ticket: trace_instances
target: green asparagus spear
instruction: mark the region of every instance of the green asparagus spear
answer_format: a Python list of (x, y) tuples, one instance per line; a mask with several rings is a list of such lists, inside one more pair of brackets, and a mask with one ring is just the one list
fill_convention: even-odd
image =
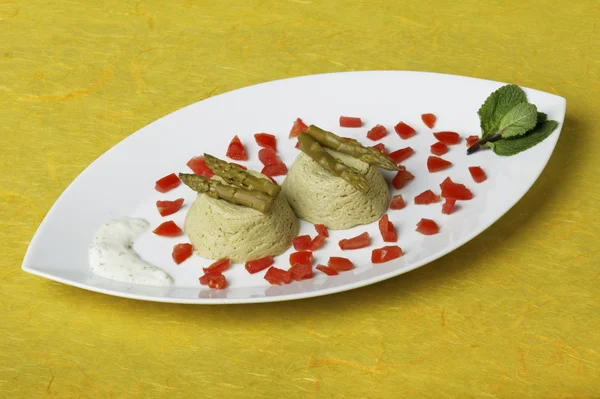
[(310, 125), (307, 132), (312, 138), (323, 146), (352, 156), (359, 159), (368, 164), (388, 170), (398, 170), (398, 167), (394, 161), (374, 148), (364, 146), (354, 140), (346, 140), (330, 132), (321, 129), (314, 125)]
[(274, 197), (276, 197), (280, 191), (280, 187), (269, 180), (260, 178), (252, 175), (238, 166), (219, 159), (209, 154), (203, 154), (207, 165), (216, 175), (220, 177), (228, 183), (244, 189), (260, 191)]
[(255, 209), (263, 213), (267, 213), (270, 209), (273, 203), (274, 198), (264, 193), (254, 190), (249, 190), (231, 186), (193, 174), (186, 174), (180, 173), (179, 176), (183, 182), (195, 191), (206, 194), (214, 198), (224, 200), (231, 203), (248, 207)]
[(364, 192), (368, 191), (369, 186), (365, 177), (355, 169), (346, 165), (336, 158), (332, 156), (316, 141), (308, 134), (303, 132), (298, 135), (299, 146), (300, 150), (312, 158), (316, 162), (334, 175), (343, 179), (356, 188)]

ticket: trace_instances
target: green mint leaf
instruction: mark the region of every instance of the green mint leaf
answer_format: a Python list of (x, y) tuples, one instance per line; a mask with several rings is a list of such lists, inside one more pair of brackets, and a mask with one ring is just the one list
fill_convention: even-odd
[(547, 119), (547, 114), (546, 114), (542, 112), (538, 112), (537, 115), (537, 123), (545, 122)]
[(536, 126), (537, 120), (537, 109), (535, 105), (527, 103), (520, 103), (515, 106), (507, 113), (503, 117), (500, 122), (499, 129), (501, 135), (504, 139), (525, 134)]
[(525, 93), (519, 86), (513, 85), (506, 85), (493, 92), (486, 100), (478, 111), (482, 133), (482, 138), (494, 133), (500, 129), (500, 122), (505, 115), (519, 103), (523, 103), (527, 101)]
[(514, 137), (509, 139), (504, 139), (488, 144), (497, 155), (508, 156), (514, 155), (530, 148), (541, 142), (545, 139), (554, 131), (558, 124), (555, 120), (546, 120), (545, 121), (538, 123), (536, 127), (523, 136)]

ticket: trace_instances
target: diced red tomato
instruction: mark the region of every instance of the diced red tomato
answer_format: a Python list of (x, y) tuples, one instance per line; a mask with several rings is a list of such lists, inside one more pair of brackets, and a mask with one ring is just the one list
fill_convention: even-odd
[(227, 281), (224, 275), (218, 275), (210, 279), (208, 283), (209, 288), (216, 289), (225, 289), (227, 286)]
[(445, 131), (441, 132), (437, 132), (433, 133), (437, 140), (445, 144), (449, 145), (453, 145), (457, 144), (460, 140), (460, 136), (458, 133), (449, 131)]
[(312, 240), (310, 236), (308, 235), (302, 235), (304, 236), (299, 236), (292, 239), (293, 246), (296, 251), (305, 251), (309, 250)]
[(291, 254), (290, 253), (289, 261), (292, 266), (296, 264), (303, 264), (312, 265), (313, 260), (313, 256), (311, 252), (307, 251), (298, 251), (300, 252), (295, 252)]
[(384, 154), (388, 153), (387, 152), (385, 145), (383, 143), (379, 143), (375, 145), (372, 147), (376, 149), (380, 152)]
[(237, 134), (232, 140), (229, 145), (226, 154), (226, 156), (232, 159), (244, 161), (247, 160), (247, 155), (243, 146)]
[(315, 224), (314, 226), (316, 231), (318, 235), (321, 235), (325, 237), (329, 237), (328, 230), (326, 226), (322, 224)]
[(471, 166), (470, 168), (469, 166), (469, 171), (473, 179), (476, 183), (480, 183), (486, 180), (488, 178), (487, 177), (485, 173), (480, 166)]
[(432, 220), (430, 219), (423, 218), (418, 222), (416, 231), (421, 233), (425, 235), (431, 235), (436, 234), (439, 232), (439, 228), (436, 223)]
[(270, 284), (275, 285), (287, 284), (291, 282), (292, 278), (290, 272), (285, 270), (284, 270), (271, 266), (267, 272), (264, 277)]
[(398, 195), (393, 196), (390, 204), (390, 209), (395, 210), (403, 209), (405, 207), (405, 203), (403, 198), (401, 194), (396, 194)]
[(450, 214), (453, 212), (456, 201), (455, 199), (446, 198), (446, 199), (442, 206), (442, 213), (445, 214), (449, 215)]
[(320, 264), (316, 266), (316, 269), (321, 271), (327, 275), (330, 276), (338, 275), (339, 273), (334, 269), (328, 266), (322, 265), (321, 266)]
[(431, 152), (432, 153), (436, 155), (442, 155), (448, 152), (448, 148), (447, 145), (441, 142), (438, 142), (430, 146)]
[(309, 250), (311, 251), (315, 251), (321, 248), (324, 244), (326, 240), (326, 237), (322, 235), (317, 235), (311, 242)]
[(182, 230), (172, 221), (166, 221), (153, 230), (153, 233), (163, 236), (176, 236), (182, 233)]
[(339, 121), (340, 126), (343, 127), (349, 127), (353, 128), (360, 127), (362, 126), (362, 122), (361, 118), (357, 117), (354, 117), (340, 116)]
[(289, 270), (290, 275), (293, 280), (298, 281), (305, 279), (308, 279), (313, 277), (312, 265), (302, 264), (294, 264)]
[(205, 160), (203, 156), (197, 156), (192, 158), (187, 162), (187, 166), (197, 175), (205, 177), (209, 179), (214, 176), (214, 172), (208, 167)]
[(479, 139), (480, 138), (476, 135), (472, 135), (467, 137), (466, 142), (467, 147), (470, 147), (476, 143)]
[(386, 213), (380, 220), (378, 224), (384, 242), (397, 242), (397, 236), (396, 231), (393, 224), (389, 221), (389, 217)]
[(422, 193), (418, 195), (414, 198), (414, 203), (417, 204), (429, 204), (437, 202), (441, 201), (440, 200), (440, 196), (434, 194), (432, 190), (427, 190)]
[(427, 167), (429, 171), (431, 173), (446, 169), (447, 168), (453, 165), (452, 164), (451, 162), (435, 156), (429, 156), (427, 160)]
[(389, 154), (389, 156), (394, 162), (398, 164), (400, 163), (409, 157), (414, 153), (414, 150), (410, 147), (406, 147), (401, 149), (394, 151)]
[(208, 285), (210, 281), (221, 276), (222, 276), (222, 274), (217, 272), (210, 272), (212, 273), (207, 273), (200, 277), (199, 280), (200, 284), (203, 285)]
[(339, 241), (338, 246), (343, 250), (349, 250), (358, 249), (366, 247), (370, 245), (370, 236), (368, 232), (365, 232), (357, 236), (349, 239), (343, 239)]
[(179, 186), (181, 182), (179, 178), (176, 174), (172, 173), (156, 181), (155, 189), (161, 193), (165, 193)]
[(279, 176), (287, 174), (287, 168), (285, 164), (281, 163), (281, 164), (266, 166), (262, 169), (261, 173), (269, 177), (278, 176)]
[(263, 270), (274, 264), (274, 258), (271, 256), (267, 256), (262, 258), (246, 262), (245, 265), (246, 270), (251, 274), (253, 274)]
[(222, 258), (214, 262), (209, 266), (207, 268), (203, 268), (204, 273), (221, 273), (228, 269), (230, 265), (230, 259), (226, 258)]
[(231, 162), (231, 164), (235, 165), (239, 167), (244, 170), (247, 170), (248, 168), (246, 166), (236, 163)]
[(391, 246), (385, 246), (381, 248), (375, 249), (372, 252), (371, 258), (371, 262), (375, 264), (384, 263), (402, 256), (402, 249), (396, 245)]
[(421, 117), (422, 120), (427, 127), (431, 129), (434, 127), (436, 121), (436, 117), (435, 115), (430, 113), (425, 113), (427, 114), (422, 114)]
[(256, 133), (258, 134), (254, 134), (254, 137), (256, 142), (260, 147), (267, 148), (271, 148), (276, 151), (276, 138), (274, 135), (266, 133)]
[(259, 160), (263, 163), (264, 166), (269, 166), (282, 164), (282, 161), (280, 159), (277, 155), (275, 150), (271, 148), (262, 148), (258, 153)]
[(341, 257), (330, 257), (330, 258), (328, 262), (328, 266), (338, 272), (351, 270), (354, 266), (353, 264), (349, 259)]
[(394, 128), (397, 134), (403, 139), (407, 139), (415, 135), (417, 133), (416, 132), (412, 127), (408, 125), (403, 122), (399, 122)]
[(375, 141), (379, 140), (387, 135), (387, 129), (382, 125), (378, 124), (368, 131), (367, 136), (371, 140)]
[(395, 189), (400, 189), (405, 186), (406, 182), (414, 179), (414, 176), (409, 172), (408, 172), (404, 166), (400, 166), (399, 170), (395, 176), (392, 181), (392, 184)]
[(299, 118), (297, 118), (293, 125), (289, 135), (290, 138), (295, 137), (297, 137), (301, 132), (305, 132), (308, 130), (308, 126)]
[(473, 198), (472, 192), (463, 184), (455, 183), (448, 177), (440, 184), (441, 192), (441, 196), (445, 198), (449, 198), (457, 200), (469, 200)]
[(167, 216), (172, 214), (176, 212), (180, 209), (184, 202), (184, 198), (179, 198), (173, 201), (157, 201), (156, 204), (158, 211), (162, 217)]
[(180, 264), (191, 256), (193, 252), (193, 248), (192, 244), (186, 243), (176, 244), (173, 248), (172, 257), (176, 264)]

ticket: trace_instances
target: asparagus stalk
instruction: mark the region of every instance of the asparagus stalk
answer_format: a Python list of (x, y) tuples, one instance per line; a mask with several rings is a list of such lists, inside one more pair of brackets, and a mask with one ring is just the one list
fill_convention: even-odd
[(346, 165), (339, 160), (332, 156), (316, 141), (308, 134), (303, 132), (298, 135), (299, 146), (300, 150), (312, 158), (316, 162), (334, 175), (343, 179), (356, 188), (364, 192), (368, 191), (368, 184), (366, 178), (355, 169)]
[(346, 140), (330, 132), (324, 130), (314, 125), (310, 125), (307, 132), (312, 138), (323, 146), (352, 156), (361, 160), (369, 164), (383, 169), (397, 171), (398, 167), (396, 163), (386, 155), (371, 147), (365, 147), (358, 142), (353, 140)]
[(232, 164), (217, 158), (209, 154), (203, 154), (207, 165), (216, 175), (220, 177), (228, 183), (244, 189), (260, 191), (274, 197), (276, 197), (280, 191), (280, 187), (269, 180), (256, 177), (239, 167), (238, 165)]
[(275, 198), (262, 192), (235, 187), (223, 184), (217, 181), (208, 179), (204, 177), (193, 174), (188, 174), (180, 173), (179, 176), (182, 182), (198, 193), (204, 193), (214, 198), (224, 200), (234, 204), (249, 207), (257, 210), (263, 213), (267, 213), (270, 209)]

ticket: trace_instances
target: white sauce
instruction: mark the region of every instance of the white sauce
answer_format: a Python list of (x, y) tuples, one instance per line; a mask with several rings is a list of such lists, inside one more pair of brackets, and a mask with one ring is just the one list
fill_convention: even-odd
[(132, 247), (135, 239), (148, 228), (149, 223), (143, 219), (127, 218), (122, 218), (118, 220), (109, 221), (98, 230), (89, 251), (89, 258), (92, 271), (97, 275), (106, 278), (128, 283), (155, 286), (168, 286), (173, 284), (172, 278), (164, 271), (144, 261)]

